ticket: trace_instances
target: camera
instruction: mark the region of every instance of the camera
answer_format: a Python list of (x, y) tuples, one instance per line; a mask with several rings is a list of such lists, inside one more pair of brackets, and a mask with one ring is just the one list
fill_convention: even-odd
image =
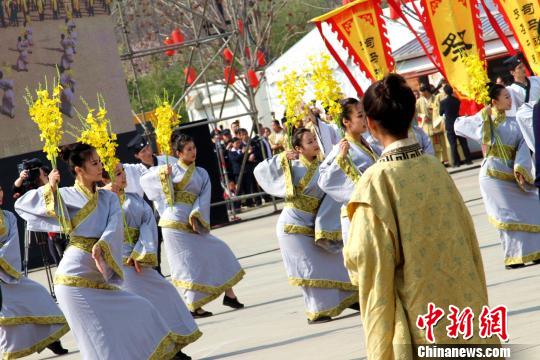
[(28, 187), (28, 185), (33, 184), (39, 179), (40, 175), (40, 169), (44, 164), (37, 158), (32, 159), (25, 159), (19, 164), (17, 166), (19, 174), (24, 170), (28, 170), (28, 177), (24, 183), (24, 187)]

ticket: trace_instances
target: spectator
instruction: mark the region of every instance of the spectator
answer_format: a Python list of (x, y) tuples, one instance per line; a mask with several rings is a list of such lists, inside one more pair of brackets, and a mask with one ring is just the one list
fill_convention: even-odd
[(242, 142), (238, 137), (233, 137), (231, 143), (231, 148), (228, 152), (228, 156), (230, 160), (231, 164), (232, 180), (236, 183), (238, 179), (240, 172), (243, 156), (242, 146)]
[[(245, 164), (242, 180), (240, 184), (239, 194), (252, 194), (258, 192), (257, 185), (253, 173), (254, 169), (258, 163), (263, 160), (262, 154), (260, 149), (257, 145), (256, 141), (250, 139), (247, 129), (239, 128), (237, 132), (242, 142), (242, 151), (245, 155), (246, 151), (248, 154), (247, 160)], [(261, 198), (256, 197), (255, 200), (251, 199), (246, 200), (247, 206), (258, 206), (262, 204)]]
[(230, 126), (232, 135), (234, 137), (239, 137), (238, 133), (239, 127), (240, 129), (240, 124), (239, 120), (236, 120), (232, 122)]
[(467, 141), (464, 137), (457, 136), (454, 130), (454, 124), (459, 114), (460, 104), (460, 100), (453, 96), (453, 88), (448, 84), (443, 87), (446, 97), (440, 102), (440, 116), (444, 116), (446, 133), (451, 149), (451, 154), (452, 166), (455, 168), (460, 166), (461, 162), (456, 141), (459, 141), (462, 148), (465, 159), (465, 164), (472, 164)]
[(272, 150), (274, 155), (282, 152), (285, 148), (285, 143), (286, 139), (285, 132), (277, 119), (272, 122), (272, 128), (273, 132), (268, 138)]
[[(14, 182), (12, 188), (13, 194), (13, 198), (17, 199), (30, 190), (36, 189), (48, 183), (48, 176), (51, 169), (43, 164), (39, 159), (24, 159), (19, 166), (20, 175)], [(40, 245), (43, 259), (45, 266), (46, 256), (43, 248), (46, 243), (49, 251), (49, 252), (54, 261), (58, 265), (67, 246), (67, 240), (65, 236), (52, 232), (48, 233), (40, 232), (30, 232), (30, 241), (34, 240), (36, 244)]]
[(257, 163), (263, 160), (263, 159), (267, 159), (272, 157), (272, 151), (271, 146), (268, 140), (264, 135), (265, 131), (266, 128), (262, 126), (259, 126), (259, 134), (253, 138), (253, 145), (258, 147), (258, 152), (261, 156)]

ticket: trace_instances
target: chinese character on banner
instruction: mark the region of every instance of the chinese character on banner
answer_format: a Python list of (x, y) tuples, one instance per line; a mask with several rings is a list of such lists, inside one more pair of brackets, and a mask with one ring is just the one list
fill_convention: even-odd
[[(425, 20), (423, 22), (426, 34), (433, 49), (430, 54), (440, 66), (440, 70), (462, 100), (481, 101), (478, 88), (472, 89), (471, 84), (478, 84), (482, 87), (484, 78), (481, 70), (485, 70), (485, 58), (482, 34), (482, 25), (480, 20), (479, 11), (476, 5), (476, 0), (420, 0), (421, 4), (424, 9)], [(465, 60), (474, 58), (479, 65), (480, 71), (472, 70), (472, 61)]]
[(501, 341), (508, 341), (509, 337), (508, 335), (507, 322), (507, 309), (505, 305), (500, 305), (492, 309), (487, 306), (483, 306), (483, 308), (479, 318), (479, 333), (480, 337), (484, 338), (488, 338), (494, 335), (498, 335)]
[(537, 31), (538, 24), (540, 20), (540, 1), (536, 0), (493, 0), (499, 11), (503, 16), (518, 43), (520, 49), (526, 59), (532, 70), (536, 75), (540, 75), (540, 60), (537, 48), (540, 41), (540, 37)]
[(460, 333), (463, 335), (463, 339), (467, 340), (472, 338), (473, 334), (474, 326), (473, 324), (474, 314), (471, 308), (467, 307), (460, 312), (460, 309), (453, 305), (449, 306), (450, 313), (447, 317), (450, 321), (450, 325), (446, 327), (448, 337), (456, 339)]
[(465, 53), (463, 52), (472, 48), (472, 44), (468, 43), (465, 43), (464, 39), (466, 30), (462, 30), (464, 31), (457, 32), (457, 36), (455, 33), (449, 33), (442, 43), (443, 46), (446, 46), (446, 49), (442, 52), (445, 57), (451, 53), (457, 55), (451, 59), (454, 63), (458, 58), (458, 57)]
[(428, 314), (418, 316), (416, 323), (416, 326), (420, 329), (425, 330), (426, 334), (426, 339), (431, 343), (435, 343), (434, 328), (437, 324), (444, 316), (444, 310), (435, 306), (436, 305), (432, 303), (428, 303)]

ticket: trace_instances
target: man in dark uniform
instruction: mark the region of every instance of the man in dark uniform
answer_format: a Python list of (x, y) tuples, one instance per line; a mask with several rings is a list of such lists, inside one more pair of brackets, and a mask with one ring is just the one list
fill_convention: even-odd
[[(127, 182), (126, 192), (136, 193), (143, 197), (148, 204), (154, 209), (154, 214), (156, 218), (156, 222), (159, 222), (159, 211), (158, 206), (147, 199), (141, 186), (140, 185), (140, 177), (151, 167), (165, 164), (165, 156), (156, 156), (153, 152), (152, 148), (148, 141), (141, 135), (137, 134), (127, 145), (132, 152), (134, 156), (139, 162), (135, 164), (123, 164), (124, 169), (126, 174)], [(158, 265), (156, 269), (161, 275), (161, 249), (162, 237), (161, 228), (158, 227), (158, 246), (157, 257)], [(175, 157), (169, 157), (171, 161), (175, 161)]]

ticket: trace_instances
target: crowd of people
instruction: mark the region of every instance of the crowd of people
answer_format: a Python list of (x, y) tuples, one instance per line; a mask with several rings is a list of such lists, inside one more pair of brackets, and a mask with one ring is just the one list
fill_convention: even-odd
[[(362, 99), (341, 98), (339, 123), (326, 123), (324, 114), (311, 104), (302, 104), (306, 112), (300, 124), (272, 122), (272, 130), (261, 127), (253, 137), (235, 121), (230, 128), (212, 131), (218, 157), (227, 158), (226, 171), (234, 185), (247, 179), (240, 192), (257, 192), (259, 187), (268, 195), (285, 199), (284, 207), (277, 221), (276, 232), (289, 284), (302, 290), (308, 324), (326, 323), (348, 308), (359, 311), (364, 325), (368, 358), (380, 359), (413, 358), (414, 345), (428, 344), (425, 327), (416, 322), (431, 302), (442, 308), (453, 306), (478, 314), (489, 304), (482, 259), (471, 216), (459, 192), (437, 155), (435, 133), (422, 130), (435, 124), (428, 116), (434, 105), (421, 104), (402, 76), (393, 73), (370, 85)], [(40, 183), (19, 196), (14, 208), (32, 231), (66, 233), (70, 240), (55, 275), (56, 305), (41, 286), (21, 276), (16, 219), (12, 213), (0, 210), (0, 284), (5, 291), (0, 328), (4, 357), (20, 357), (48, 347), (57, 354), (66, 353), (59, 340), (70, 328), (84, 359), (187, 359), (181, 348), (201, 337), (195, 319), (214, 315), (202, 307), (221, 296), (223, 305), (236, 309), (244, 308), (234, 289), (246, 274), (228, 245), (210, 233), (211, 186), (208, 172), (194, 164), (198, 153), (193, 139), (179, 130), (170, 138), (175, 157), (155, 155), (146, 139), (138, 135), (128, 145), (138, 163), (118, 165), (113, 178), (106, 173), (94, 148), (80, 143), (63, 148), (62, 154), (76, 180), (73, 186), (59, 188), (59, 170), (39, 173)], [(438, 114), (444, 114), (445, 130), (481, 143), (484, 159), (480, 173), (480, 187), (490, 221), (499, 231), (507, 270), (540, 263), (540, 204), (533, 169), (537, 129), (532, 123), (540, 121), (540, 77), (527, 77), (521, 59), (516, 57), (506, 62), (515, 81), (510, 87), (489, 84), (490, 104), (473, 116), (458, 116), (451, 86), (443, 85), (446, 98), (439, 102)], [(432, 335), (442, 344), (500, 344), (498, 336), (448, 337), (444, 326), (438, 326)], [(171, 283), (162, 278), (157, 269), (161, 236), (171, 271)]]
[(99, 2), (104, 11), (110, 15), (112, 0), (52, 0), (0, 0), (0, 27), (6, 27), (10, 26), (17, 27), (21, 24), (27, 24), (33, 20), (43, 21), (47, 19), (59, 19), (64, 15), (68, 18), (80, 18), (84, 15), (82, 11), (85, 8), (87, 16), (94, 16), (97, 2)]

